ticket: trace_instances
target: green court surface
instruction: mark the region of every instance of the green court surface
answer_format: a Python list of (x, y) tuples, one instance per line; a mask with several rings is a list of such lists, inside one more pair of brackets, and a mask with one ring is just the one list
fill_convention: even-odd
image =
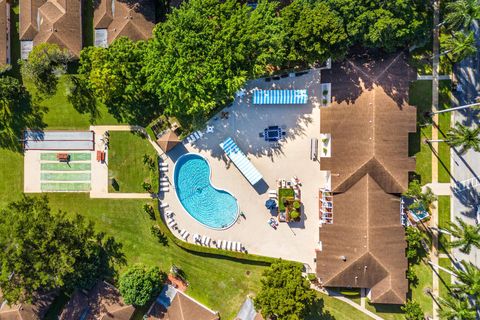
[[(91, 160), (91, 153), (68, 153), (70, 156), (70, 161), (80, 161)], [(57, 153), (53, 153), (49, 152), (50, 153), (41, 153), (41, 160), (48, 161), (57, 161)]]
[(58, 192), (65, 191), (90, 191), (90, 183), (42, 183), (41, 186), (41, 190), (44, 191), (60, 191)]
[(62, 163), (58, 162), (60, 163), (41, 163), (41, 170), (44, 171), (87, 171), (91, 170), (91, 164), (89, 163)]
[(41, 175), (41, 180), (44, 181), (90, 181), (91, 177), (90, 173), (58, 173), (42, 172)]

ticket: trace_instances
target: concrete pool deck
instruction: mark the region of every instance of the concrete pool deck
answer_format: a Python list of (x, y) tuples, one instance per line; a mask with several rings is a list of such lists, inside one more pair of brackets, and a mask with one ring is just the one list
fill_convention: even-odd
[[(285, 78), (271, 82), (266, 82), (262, 79), (249, 82), (244, 96), (236, 99), (235, 103), (224, 111), (229, 113), (229, 119), (213, 118), (207, 125), (214, 125), (214, 133), (206, 133), (203, 137), (192, 144), (180, 145), (168, 153), (168, 157), (162, 156), (169, 165), (168, 176), (172, 184), (173, 178), (174, 161), (187, 152), (199, 153), (208, 159), (212, 172), (211, 180), (215, 187), (229, 191), (237, 198), (241, 212), (245, 213), (246, 218), (240, 217), (233, 226), (225, 230), (214, 230), (203, 226), (188, 214), (177, 199), (173, 185), (170, 191), (160, 195), (161, 200), (169, 204), (169, 210), (172, 210), (179, 229), (186, 229), (191, 233), (187, 241), (192, 242), (193, 234), (207, 235), (216, 240), (240, 241), (250, 253), (299, 261), (308, 265), (313, 272), (315, 268), (314, 259), (319, 237), (318, 190), (325, 185), (326, 179), (325, 173), (320, 171), (319, 162), (310, 160), (310, 138), (320, 138), (320, 109), (318, 101), (322, 97), (319, 70), (311, 70), (308, 74), (294, 78)], [(275, 231), (267, 222), (271, 216), (264, 203), (268, 198), (268, 190), (277, 188), (277, 180), (283, 178), (289, 181), (295, 175), (301, 180), (301, 196), (304, 207), (301, 223), (281, 223)], [(252, 106), (250, 91), (255, 88), (268, 89), (298, 89), (307, 88), (309, 93), (309, 102), (305, 105), (272, 105)], [(231, 136), (264, 178), (253, 187), (233, 164), (228, 165), (219, 143)], [(260, 138), (258, 134), (271, 125), (279, 125), (287, 131), (286, 138), (280, 143), (278, 148)]]

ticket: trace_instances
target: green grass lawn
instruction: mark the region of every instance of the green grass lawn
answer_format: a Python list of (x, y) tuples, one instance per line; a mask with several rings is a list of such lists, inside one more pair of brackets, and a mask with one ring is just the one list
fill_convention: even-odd
[(405, 319), (404, 314), (405, 313), (401, 310), (399, 305), (373, 304), (367, 301), (366, 306), (366, 308), (386, 320), (400, 320)]
[[(450, 208), (451, 200), (450, 196), (438, 196), (438, 227), (442, 229), (446, 228), (451, 220), (450, 219)], [(443, 244), (450, 240), (450, 235), (441, 233), (439, 235), (439, 240), (440, 244)], [(441, 253), (445, 253), (447, 250), (444, 245), (441, 245), (439, 249)]]
[(334, 319), (339, 320), (347, 319), (364, 320), (372, 319), (362, 312), (347, 304), (339, 300), (329, 296), (319, 293), (318, 294), (320, 299), (314, 307), (312, 313), (304, 320), (330, 320)]
[(227, 259), (218, 259), (208, 258), (186, 252), (170, 242), (167, 246), (163, 246), (151, 235), (150, 228), (154, 223), (143, 211), (142, 206), (146, 201), (134, 200), (90, 199), (88, 195), (80, 194), (50, 194), (49, 197), (52, 208), (64, 210), (70, 213), (79, 213), (94, 221), (98, 230), (105, 232), (121, 243), (129, 265), (136, 263), (144, 263), (148, 265), (158, 265), (164, 270), (168, 271), (173, 263), (185, 271), (189, 284), (188, 293), (211, 308), (220, 311), (223, 319), (232, 319), (238, 310), (246, 295), (257, 291), (260, 285), (260, 277), (264, 267), (231, 261)]
[[(91, 124), (89, 114), (81, 114), (73, 108), (72, 104), (67, 101), (66, 93), (67, 94), (68, 75), (64, 75), (59, 80), (57, 91), (54, 95), (41, 101), (40, 105), (47, 109), (43, 119), (47, 125), (47, 129), (67, 129), (71, 130), (76, 129), (88, 129)], [(100, 116), (96, 119), (94, 124), (116, 124), (118, 123), (111, 114), (109, 114), (106, 107), (100, 104), (99, 103), (98, 108)], [(30, 92), (35, 92), (35, 90), (30, 82), (25, 84)]]
[(412, 266), (413, 271), (417, 275), (418, 279), (418, 284), (410, 284), (411, 295), (413, 300), (419, 303), (422, 309), (426, 315), (432, 315), (433, 311), (433, 302), (431, 297), (429, 294), (425, 293), (425, 289), (432, 288), (433, 276), (432, 270), (429, 264), (422, 260), (419, 264)]
[(432, 132), (431, 125), (425, 122), (424, 113), (431, 110), (431, 102), (432, 98), (431, 89), (432, 84), (431, 81), (415, 81), (411, 83), (409, 91), (409, 103), (417, 108), (417, 132), (409, 135), (409, 156), (415, 156), (416, 160), (416, 172), (422, 185), (431, 182), (431, 162), (432, 152), (430, 146), (422, 141), (426, 139), (430, 139)]
[[(438, 178), (439, 182), (444, 183), (450, 183), (450, 146), (446, 143), (439, 143), (439, 155), (438, 174)], [(439, 96), (439, 108), (442, 109), (450, 108), (451, 104), (450, 95), (451, 85), (450, 81), (441, 81), (440, 85)], [(452, 113), (449, 112), (445, 113), (439, 114), (439, 138), (441, 139), (448, 131), (450, 128), (451, 114)]]
[(141, 137), (137, 134), (130, 132), (116, 132), (110, 132), (109, 156), (109, 177), (114, 178), (118, 185), (116, 189), (110, 185), (109, 192), (145, 192), (142, 186), (143, 182), (152, 183), (152, 187), (155, 192), (158, 188), (158, 176), (156, 170), (152, 175), (150, 170), (143, 163), (143, 157), (145, 153), (156, 160), (157, 154), (146, 138)]
[[(440, 292), (440, 297), (445, 298), (450, 294), (449, 287), (451, 283), (451, 275), (447, 272), (440, 270), (439, 273), (439, 278), (440, 288), (439, 286)], [(439, 264), (441, 267), (448, 268), (451, 266), (451, 262), (449, 258), (439, 258)]]

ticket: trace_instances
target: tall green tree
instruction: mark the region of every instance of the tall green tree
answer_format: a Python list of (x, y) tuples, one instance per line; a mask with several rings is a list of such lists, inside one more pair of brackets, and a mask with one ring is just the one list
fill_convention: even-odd
[(165, 22), (157, 25), (153, 33), (153, 38), (150, 42), (144, 71), (148, 76), (148, 88), (166, 103), (166, 113), (176, 115), (185, 126), (203, 123), (217, 107), (223, 106), (232, 101), (236, 92), (250, 79), (266, 73), (283, 62), (283, 55), (279, 20), (276, 17), (277, 2), (260, 1), (255, 10), (234, 0), (219, 1), (215, 0), (193, 0), (183, 3), (179, 9), (168, 15)]
[(466, 295), (462, 294), (463, 295), (450, 295), (445, 298), (439, 298), (440, 305), (439, 314), (441, 319), (452, 320), (476, 320), (476, 311), (474, 307), (470, 303)]
[(453, 248), (460, 248), (460, 251), (464, 253), (469, 254), (472, 247), (480, 248), (480, 225), (471, 225), (467, 223), (463, 220), (456, 216), (456, 223), (450, 222), (446, 229), (455, 239), (451, 240), (447, 245)]
[(113, 264), (124, 260), (120, 250), (120, 246), (111, 239), (106, 239), (103, 234), (95, 233), (93, 223), (85, 221), (82, 216), (76, 215), (70, 218), (64, 212), (52, 213), (47, 198), (37, 198), (24, 196), (21, 200), (12, 202), (0, 212), (0, 278), (0, 288), (4, 297), (11, 303), (30, 301), (35, 293), (39, 291), (47, 291), (60, 288), (71, 289), (79, 287), (89, 287), (103, 275), (111, 275)]
[(459, 293), (464, 293), (471, 297), (479, 298), (480, 294), (480, 269), (470, 262), (462, 260), (461, 262), (462, 268), (449, 268), (454, 273), (456, 277), (456, 281), (450, 286), (451, 289)]
[(408, 259), (411, 263), (416, 264), (420, 261), (421, 256), (424, 251), (422, 243), (425, 239), (425, 234), (415, 227), (410, 226), (407, 227), (405, 232), (406, 236), (407, 248), (406, 255)]
[(68, 51), (59, 47), (58, 45), (49, 43), (43, 43), (34, 46), (27, 59), (21, 63), (21, 70), (22, 76), (33, 84), (33, 85), (41, 95), (52, 95), (57, 91), (58, 76), (66, 72), (67, 64), (71, 61), (72, 57)]
[(382, 49), (386, 51), (393, 51), (400, 47), (404, 47), (424, 38), (428, 35), (430, 23), (430, 7), (429, 3), (422, 0), (393, 0), (389, 1), (361, 0), (354, 1), (350, 0), (324, 0), (330, 5), (332, 9), (338, 12), (343, 19), (345, 31), (353, 45), (359, 45), (363, 47)]
[(452, 30), (461, 30), (463, 29), (468, 30), (472, 24), (474, 20), (480, 19), (480, 0), (455, 0), (447, 3), (446, 8), (446, 14), (444, 20), (446, 25)]
[(348, 38), (343, 25), (343, 21), (336, 11), (331, 10), (327, 4), (321, 1), (296, 0), (284, 8), (280, 12), (284, 35), (284, 42), (288, 63), (293, 66), (300, 64), (320, 62), (324, 62), (329, 58), (342, 59), (346, 53), (348, 46)]
[(255, 308), (261, 311), (264, 318), (281, 319), (303, 319), (315, 300), (316, 294), (310, 287), (310, 282), (306, 279), (302, 277), (302, 268), (299, 264), (283, 261), (279, 261), (272, 264), (269, 268), (264, 271), (261, 281), (261, 288), (254, 300)]
[(141, 265), (135, 265), (127, 270), (125, 273), (120, 276), (119, 285), (119, 291), (127, 304), (132, 304), (136, 306), (143, 306), (150, 302), (152, 298), (159, 294), (167, 277), (168, 276), (157, 267), (148, 267)]
[[(81, 51), (80, 60), (79, 76), (73, 88), (80, 91), (82, 95), (86, 92), (90, 97), (90, 91), (101, 102), (105, 104), (111, 113), (120, 121), (144, 125), (151, 121), (161, 110), (158, 101), (155, 96), (145, 90), (146, 78), (142, 70), (145, 55), (147, 48), (145, 42), (141, 41), (134, 42), (125, 37), (121, 37), (113, 42), (108, 48), (94, 47), (87, 47)], [(86, 110), (92, 110), (93, 99), (87, 99), (83, 104), (76, 107)]]

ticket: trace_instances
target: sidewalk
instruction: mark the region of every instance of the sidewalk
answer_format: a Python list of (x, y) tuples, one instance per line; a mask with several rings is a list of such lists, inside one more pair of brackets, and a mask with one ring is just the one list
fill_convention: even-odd
[(450, 183), (430, 183), (428, 184), (427, 184), (422, 187), (422, 191), (425, 191), (426, 187), (429, 187), (435, 195), (439, 196), (443, 195), (447, 195), (447, 196), (451, 195), (451, 187)]

